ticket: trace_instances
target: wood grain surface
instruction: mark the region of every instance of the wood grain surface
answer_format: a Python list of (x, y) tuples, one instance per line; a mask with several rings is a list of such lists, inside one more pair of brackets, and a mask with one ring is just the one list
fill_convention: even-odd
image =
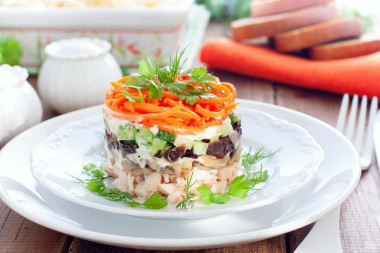
[[(343, 252), (380, 252), (380, 175), (374, 156), (372, 164), (368, 171), (363, 172), (358, 186), (350, 197), (343, 204), (341, 210), (340, 227)], [(0, 200), (0, 252), (69, 252), (73, 253), (88, 252), (129, 252), (142, 253), (155, 251), (140, 250), (116, 247), (79, 239), (45, 228), (26, 219), (8, 208), (4, 203)], [(308, 114), (334, 126), (340, 106), (341, 96), (313, 90), (308, 90), (251, 78), (214, 70), (210, 70), (222, 80), (233, 83), (237, 87), (238, 97), (279, 105)], [(252, 243), (223, 248), (207, 249), (181, 252), (213, 253), (268, 252), (278, 252), (282, 253), (293, 252), (311, 228), (312, 224), (305, 227), (280, 236)], [(206, 38), (214, 37), (228, 34), (226, 26), (219, 23), (211, 23), (208, 28)], [(59, 115), (44, 104), (44, 120)], [(37, 77), (30, 77), (29, 80), (36, 89)], [(176, 252), (174, 251), (158, 251), (162, 252)]]

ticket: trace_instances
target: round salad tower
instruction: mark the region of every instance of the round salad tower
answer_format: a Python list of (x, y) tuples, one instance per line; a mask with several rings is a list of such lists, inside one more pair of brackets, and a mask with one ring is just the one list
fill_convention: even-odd
[(184, 188), (187, 180), (190, 176), (193, 181), (189, 190), (196, 194), (196, 188), (205, 184), (214, 192), (223, 193), (227, 190), (230, 183), (237, 175), (241, 167), (241, 120), (235, 100), (236, 96), (236, 90), (232, 84), (221, 82), (215, 77), (208, 73), (205, 67), (194, 68), (181, 72), (181, 53), (173, 59), (168, 67), (160, 68), (149, 60), (139, 62), (139, 73), (124, 77), (116, 82), (112, 82), (106, 93), (106, 99), (104, 108), (105, 138), (105, 152), (106, 162), (103, 166), (109, 175), (115, 178), (113, 185), (118, 189), (144, 200), (157, 191), (167, 198), (168, 203), (179, 203), (185, 192)]

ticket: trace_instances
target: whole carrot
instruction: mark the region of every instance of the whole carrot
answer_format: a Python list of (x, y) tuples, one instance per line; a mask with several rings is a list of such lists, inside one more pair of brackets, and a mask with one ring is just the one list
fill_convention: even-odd
[(200, 53), (200, 60), (211, 68), (225, 70), (250, 76), (284, 83), (296, 86), (327, 91), (341, 94), (345, 93), (371, 96), (380, 96), (380, 53), (376, 53), (359, 57), (345, 59), (325, 61), (314, 61), (293, 56), (278, 53), (270, 49), (251, 45), (242, 44), (226, 38), (216, 38), (205, 43)]

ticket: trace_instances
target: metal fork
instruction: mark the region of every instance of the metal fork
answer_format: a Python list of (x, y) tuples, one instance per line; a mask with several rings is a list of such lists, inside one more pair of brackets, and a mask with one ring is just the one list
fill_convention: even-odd
[[(378, 105), (378, 101), (377, 97), (373, 97), (371, 102), (366, 133), (366, 137), (363, 146), (363, 140), (367, 109), (367, 97), (363, 96), (361, 100), (360, 110), (358, 119), (357, 121), (358, 102), (358, 95), (353, 95), (349, 116), (348, 117), (346, 130), (344, 133), (347, 138), (354, 144), (355, 148), (359, 155), (361, 168), (363, 170), (367, 170), (370, 166), (373, 153), (373, 128)], [(315, 253), (324, 252), (341, 253), (342, 251), (339, 228), (340, 205), (338, 207), (323, 217), (315, 223), (312, 229), (306, 237), (293, 253)], [(343, 132), (346, 121), (346, 117), (349, 105), (349, 98), (348, 94), (344, 94), (341, 105), (337, 121), (336, 128), (338, 131)], [(355, 135), (354, 137), (355, 125), (356, 120), (357, 122)]]

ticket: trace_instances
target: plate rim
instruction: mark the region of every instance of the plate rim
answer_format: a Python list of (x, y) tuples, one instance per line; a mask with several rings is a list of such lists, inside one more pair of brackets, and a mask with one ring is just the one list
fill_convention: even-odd
[[(150, 241), (149, 246), (146, 242), (146, 238), (137, 238), (128, 236), (114, 235), (107, 233), (96, 232), (61, 224), (46, 218), (44, 219), (34, 214), (23, 209), (7, 198), (2, 186), (0, 184), (0, 197), (5, 204), (18, 214), (40, 225), (59, 232), (79, 238), (107, 244), (111, 245), (143, 249), (193, 249), (218, 247), (251, 242), (277, 236), (300, 228), (314, 222), (328, 213), (345, 201), (355, 188), (360, 178), (361, 172), (359, 164), (359, 158), (356, 154), (355, 158), (356, 164), (356, 170), (352, 170), (353, 174), (349, 184), (342, 194), (336, 197), (329, 206), (325, 206), (320, 212), (315, 212), (304, 218), (298, 218), (293, 221), (274, 227), (269, 227), (265, 229), (251, 231), (243, 234), (224, 236), (219, 236), (185, 239), (167, 239), (149, 238)], [(297, 116), (301, 115), (319, 124), (321, 124), (344, 140), (351, 149), (355, 150), (352, 144), (340, 133), (336, 129), (324, 122), (306, 114), (284, 107), (267, 103), (242, 99), (238, 102), (247, 104), (259, 109), (261, 108), (278, 111), (284, 111)], [(61, 115), (55, 118), (47, 120), (23, 132), (6, 144), (0, 152), (0, 162), (3, 153), (2, 151), (16, 142), (30, 131), (37, 128), (41, 125), (49, 125), (53, 120), (71, 118), (79, 115), (85, 110), (94, 110), (97, 106), (92, 107)], [(0, 178), (2, 177), (0, 169)]]

